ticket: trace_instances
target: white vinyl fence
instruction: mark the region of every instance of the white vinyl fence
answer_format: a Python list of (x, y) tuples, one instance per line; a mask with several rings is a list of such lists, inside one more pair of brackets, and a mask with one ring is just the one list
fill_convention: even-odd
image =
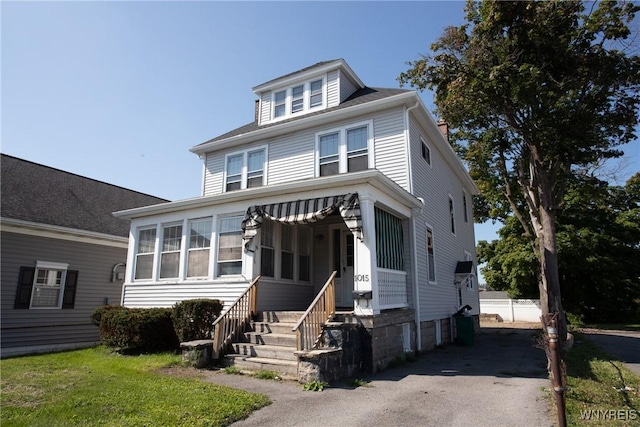
[(541, 309), (539, 300), (523, 299), (480, 299), (480, 312), (483, 314), (496, 314), (500, 316), (504, 322), (540, 322)]

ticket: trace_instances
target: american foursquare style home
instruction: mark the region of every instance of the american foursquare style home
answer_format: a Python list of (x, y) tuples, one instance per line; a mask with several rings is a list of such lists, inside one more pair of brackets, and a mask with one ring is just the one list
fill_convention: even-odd
[(319, 63), (253, 87), (256, 98), (253, 122), (190, 148), (203, 160), (202, 195), (195, 198), (120, 211), (115, 216), (132, 220), (121, 304), (132, 307), (170, 306), (181, 299), (215, 298), (225, 302), (226, 315), (218, 319), (213, 352), (219, 356), (226, 354), (237, 364), (255, 362), (262, 368), (277, 366), (301, 377), (301, 360), (317, 367), (327, 360), (347, 375), (358, 369), (378, 370), (405, 353), (428, 350), (456, 338), (455, 313), (468, 304), (476, 321), (479, 313), (478, 291), (475, 281), (475, 259), (472, 196), (479, 192), (447, 140), (446, 125), (436, 123), (414, 90), (368, 88), (343, 59)]

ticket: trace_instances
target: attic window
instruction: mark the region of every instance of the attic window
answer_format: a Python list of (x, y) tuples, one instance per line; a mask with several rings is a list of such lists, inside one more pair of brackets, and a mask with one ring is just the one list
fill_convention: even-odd
[(278, 119), (283, 119), (294, 114), (299, 114), (317, 108), (321, 108), (324, 104), (324, 78), (319, 79), (298, 84), (272, 93), (271, 98), (271, 115), (273, 120)]
[(420, 137), (421, 147), (421, 152), (423, 159), (428, 163), (426, 164), (431, 165), (431, 151), (428, 145)]

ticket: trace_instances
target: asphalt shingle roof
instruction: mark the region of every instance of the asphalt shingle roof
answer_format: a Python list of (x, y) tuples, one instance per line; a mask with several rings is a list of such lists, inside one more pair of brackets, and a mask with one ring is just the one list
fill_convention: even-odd
[(111, 212), (168, 202), (168, 200), (152, 196), (39, 164), (2, 154), (0, 166), (1, 171), (0, 194), (0, 213), (1, 217), (95, 232), (124, 237), (128, 236), (130, 224), (129, 220), (114, 217)]
[(377, 88), (365, 87), (358, 90), (337, 106), (312, 113), (294, 117), (274, 123), (259, 125), (255, 121), (240, 127), (200, 144), (196, 145), (196, 147), (217, 141), (263, 129), (302, 119), (343, 109), (370, 102), (413, 91), (405, 89), (385, 88)]

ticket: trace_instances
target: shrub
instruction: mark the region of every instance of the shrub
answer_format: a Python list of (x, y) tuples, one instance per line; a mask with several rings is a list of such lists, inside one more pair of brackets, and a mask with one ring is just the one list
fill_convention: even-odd
[(119, 305), (105, 305), (97, 307), (90, 316), (92, 323), (97, 326), (100, 326), (101, 319), (105, 312), (113, 310), (126, 310), (126, 308)]
[(125, 308), (116, 310), (112, 309), (103, 311), (100, 323), (100, 334), (103, 344), (117, 348), (120, 352), (131, 353), (174, 351), (179, 348), (179, 342), (172, 323), (172, 310), (168, 308), (152, 308), (148, 309), (136, 308)]
[(213, 338), (213, 323), (221, 313), (223, 305), (218, 299), (192, 299), (179, 302), (174, 305), (172, 315), (173, 325), (180, 342)]

